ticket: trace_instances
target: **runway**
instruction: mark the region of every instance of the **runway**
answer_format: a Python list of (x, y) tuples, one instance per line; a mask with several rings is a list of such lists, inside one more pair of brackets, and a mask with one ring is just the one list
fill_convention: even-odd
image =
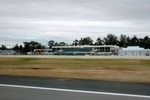
[(150, 98), (150, 96), (136, 95), (124, 94), (114, 93), (100, 92), (88, 91), (74, 90), (50, 88), (34, 87), (28, 86), (12, 85), (0, 84), (0, 99), (3, 100), (149, 100)]
[(89, 81), (82, 81), (54, 79), (41, 79), (37, 78), (11, 77), (0, 77), (0, 100), (150, 100), (150, 86), (148, 85), (137, 84), (119, 83), (109, 82)]

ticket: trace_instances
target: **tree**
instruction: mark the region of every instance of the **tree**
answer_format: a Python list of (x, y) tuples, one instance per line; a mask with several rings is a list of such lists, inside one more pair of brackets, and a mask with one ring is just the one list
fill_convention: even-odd
[(23, 46), (21, 44), (19, 48), (20, 54), (24, 53), (23, 52)]
[(122, 34), (121, 34), (118, 45), (121, 47), (127, 47), (127, 36)]
[(143, 38), (139, 38), (139, 46), (144, 48), (144, 39)]
[(146, 49), (150, 49), (150, 38), (147, 36), (145, 36), (144, 39), (144, 48)]
[(24, 42), (23, 41), (24, 45), (23, 51), (26, 55), (28, 51), (29, 52), (30, 51), (30, 47), (29, 44), (30, 46), (29, 42)]
[(36, 49), (42, 49), (42, 47), (41, 43), (36, 43), (34, 47)]
[(95, 43), (93, 44), (98, 45), (103, 45), (103, 40), (102, 42), (101, 38), (98, 37)]
[(13, 48), (13, 50), (17, 52), (18, 54), (20, 49), (17, 43)]
[(36, 49), (41, 49), (42, 47), (42, 45), (40, 43), (33, 41), (29, 42), (24, 42), (24, 47), (23, 51), (24, 51), (26, 55), (27, 53), (28, 52), (33, 52), (35, 48)]
[(65, 46), (67, 44), (65, 42), (61, 42), (57, 45), (61, 46)]
[(145, 48), (146, 49), (150, 49), (150, 38), (147, 36), (143, 37), (145, 38), (140, 38), (139, 41), (139, 46)]
[(149, 42), (148, 40), (144, 42), (144, 48), (146, 49), (150, 49), (150, 40)]
[(54, 46), (59, 46), (59, 44), (60, 43), (56, 42), (55, 41)]
[(144, 41), (146, 41), (150, 39), (148, 36), (145, 36), (144, 39)]
[(30, 52), (33, 52), (34, 50), (35, 44), (34, 46), (34, 41), (31, 41), (29, 44)]
[(7, 50), (7, 47), (4, 45), (3, 44), (0, 48), (2, 50)]
[(72, 44), (73, 45), (75, 46), (79, 45), (79, 41), (76, 39), (75, 39)]
[(127, 46), (131, 46), (131, 40), (129, 36), (127, 38)]
[(117, 38), (118, 40), (117, 36), (116, 36), (113, 34), (108, 34), (107, 37), (104, 38), (104, 44), (107, 45), (118, 45), (118, 41)]
[(81, 38), (79, 41), (79, 45), (92, 45), (93, 43), (93, 39), (92, 41), (91, 37), (84, 37), (86, 38)]
[(131, 44), (129, 45), (134, 46), (138, 46), (139, 45), (139, 41), (136, 35), (135, 35), (131, 38), (130, 42), (131, 40)]
[(55, 41), (54, 40), (50, 40), (48, 43), (49, 48), (51, 49), (53, 45), (54, 46), (55, 45)]
[(79, 45), (83, 45), (83, 40), (82, 37), (79, 41)]

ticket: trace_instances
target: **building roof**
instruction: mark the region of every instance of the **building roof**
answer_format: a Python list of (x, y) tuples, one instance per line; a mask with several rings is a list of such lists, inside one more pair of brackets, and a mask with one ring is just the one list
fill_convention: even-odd
[(52, 46), (52, 48), (78, 48), (91, 47), (113, 47), (120, 48), (118, 46), (108, 45), (79, 45), (77, 46)]
[(145, 49), (138, 46), (129, 46), (126, 48), (122, 48), (122, 50), (143, 50)]

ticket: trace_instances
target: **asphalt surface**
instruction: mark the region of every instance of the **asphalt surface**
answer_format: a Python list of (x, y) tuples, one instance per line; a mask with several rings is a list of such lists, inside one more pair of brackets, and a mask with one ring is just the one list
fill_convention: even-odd
[(149, 100), (150, 98), (140, 97), (124, 96), (108, 95), (102, 94), (86, 93), (71, 92), (65, 91), (46, 90), (36, 89), (24, 88), (8, 87), (0, 87), (0, 100)]
[[(75, 90), (94, 91), (101, 92), (118, 93), (136, 95), (141, 95), (150, 96), (150, 85), (136, 84), (109, 82), (91, 81), (73, 80), (53, 79), (41, 79), (37, 78), (17, 77), (0, 77), (0, 84), (9, 84), (14, 85), (29, 86), (40, 87), (51, 88), (68, 89)], [(71, 92), (65, 91), (46, 90), (34, 89), (25, 88), (13, 87), (6, 87), (0, 86), (0, 100), (117, 100), (150, 100), (150, 98), (133, 97), (123, 96), (117, 96), (100, 94), (86, 93)]]
[(30, 86), (43, 87), (54, 88), (67, 89), (80, 90), (95, 91), (104, 92), (121, 93), (132, 94), (145, 95), (149, 95), (150, 97), (150, 85), (137, 84), (125, 83), (110, 82), (96, 81), (92, 81), (74, 80), (70, 80), (56, 79), (42, 78), (38, 78), (20, 77), (1, 77), (0, 75), (0, 84), (4, 84), (19, 85)]

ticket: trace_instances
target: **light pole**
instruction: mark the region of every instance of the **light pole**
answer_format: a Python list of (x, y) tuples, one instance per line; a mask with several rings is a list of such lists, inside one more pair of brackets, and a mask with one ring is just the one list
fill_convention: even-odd
[(5, 40), (5, 50), (7, 48), (6, 44), (7, 40)]

